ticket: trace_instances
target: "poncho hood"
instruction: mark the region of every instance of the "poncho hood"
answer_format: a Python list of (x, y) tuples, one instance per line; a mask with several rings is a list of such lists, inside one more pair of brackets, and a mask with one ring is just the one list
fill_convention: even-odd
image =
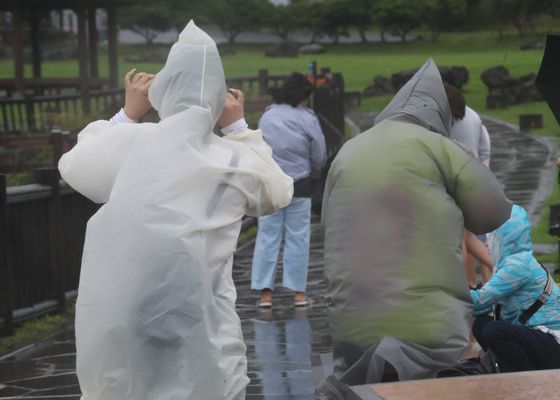
[(529, 217), (526, 211), (520, 205), (513, 205), (512, 209), (511, 216), (506, 222), (497, 229), (491, 233), (489, 246), (492, 258), (496, 264), (498, 271), (503, 264), (503, 261), (508, 257), (521, 253), (528, 252), (532, 252), (531, 225)]
[(404, 86), (400, 89), (392, 100), (378, 116), (375, 120), (375, 125), (386, 119), (399, 115), (405, 115), (413, 118), (420, 125), (431, 131), (439, 133), (445, 136), (449, 136), (449, 131), (452, 120), (451, 111), (440, 73), (434, 61), (430, 58)]
[(153, 107), (158, 111), (160, 118), (164, 119), (194, 106), (202, 107), (210, 112), (215, 123), (221, 114), (225, 100), (226, 90), (225, 78), (218, 50), (214, 41), (191, 20), (180, 34), (177, 42), (172, 46), (165, 65), (157, 75), (149, 91), (149, 100)]

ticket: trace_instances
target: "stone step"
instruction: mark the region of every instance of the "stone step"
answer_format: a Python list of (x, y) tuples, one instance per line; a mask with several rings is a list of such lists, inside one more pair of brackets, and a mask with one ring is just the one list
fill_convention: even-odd
[(393, 383), (386, 383), (360, 386), (352, 388), (362, 400), (377, 400), (381, 399), (388, 400), (431, 400), (435, 399), (458, 400), (491, 400), (502, 399), (515, 400), (538, 399), (549, 399), (560, 398), (560, 370), (548, 370), (544, 371), (537, 371), (461, 377), (423, 380)]

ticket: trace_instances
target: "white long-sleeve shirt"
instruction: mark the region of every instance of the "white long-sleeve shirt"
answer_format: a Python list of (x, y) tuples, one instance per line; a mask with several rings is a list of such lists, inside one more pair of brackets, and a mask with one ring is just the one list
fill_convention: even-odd
[(485, 127), (483, 125), (479, 116), (474, 110), (467, 106), (465, 110), (465, 117), (461, 120), (455, 121), (452, 126), (450, 132), (450, 138), (460, 143), (464, 146), (474, 155), (484, 163), (487, 163), (490, 158), (490, 140)]

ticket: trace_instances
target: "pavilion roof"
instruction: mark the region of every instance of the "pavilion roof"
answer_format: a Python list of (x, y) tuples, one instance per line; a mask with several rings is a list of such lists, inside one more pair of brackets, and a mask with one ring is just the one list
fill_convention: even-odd
[(0, 10), (10, 10), (17, 6), (24, 8), (31, 7), (37, 7), (51, 9), (63, 9), (80, 7), (95, 7), (97, 8), (111, 6), (122, 6), (137, 3), (135, 0), (0, 0)]

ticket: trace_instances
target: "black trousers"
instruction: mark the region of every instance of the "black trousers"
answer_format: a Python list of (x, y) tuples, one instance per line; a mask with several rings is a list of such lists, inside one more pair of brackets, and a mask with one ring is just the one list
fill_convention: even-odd
[(544, 333), (538, 330), (529, 328), (519, 325), (515, 325), (505, 321), (495, 321), (492, 317), (482, 316), (476, 318), (472, 326), (473, 335), (484, 350), (490, 349), (496, 355), (501, 371), (506, 372), (535, 370), (560, 368), (560, 345), (552, 335)]

